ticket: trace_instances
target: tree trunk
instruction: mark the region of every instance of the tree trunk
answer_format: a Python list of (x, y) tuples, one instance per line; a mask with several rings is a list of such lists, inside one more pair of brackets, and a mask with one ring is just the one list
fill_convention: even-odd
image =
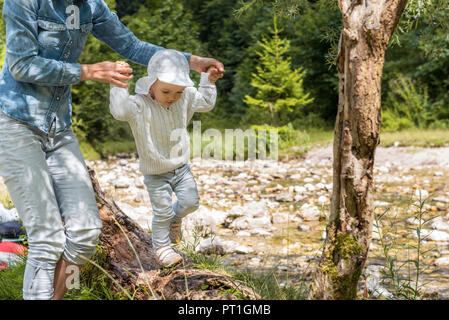
[(113, 200), (108, 200), (100, 187), (93, 170), (89, 167), (89, 171), (94, 188), (101, 219), (103, 223), (102, 231), (100, 235), (100, 243), (106, 252), (106, 270), (116, 281), (110, 283), (117, 292), (124, 289), (136, 299), (191, 299), (195, 300), (216, 299), (256, 299), (261, 298), (252, 289), (237, 283), (230, 277), (207, 270), (194, 269), (192, 261), (184, 255), (184, 262), (172, 269), (161, 269), (153, 250), (151, 236), (136, 223), (120, 210)]
[(375, 151), (379, 143), (381, 96), (381, 81), (386, 49), (408, 0), (338, 0), (344, 24), (340, 39), (337, 64), (339, 75), (339, 102), (333, 148), (333, 189), (330, 218), (326, 229), (327, 233), (320, 262), (314, 276), (310, 298), (319, 299), (355, 299), (357, 295), (357, 285), (366, 261), (370, 245), (373, 220), (373, 170)]

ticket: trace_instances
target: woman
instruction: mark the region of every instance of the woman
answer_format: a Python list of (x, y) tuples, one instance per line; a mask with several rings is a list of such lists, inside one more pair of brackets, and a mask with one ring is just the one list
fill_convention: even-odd
[[(3, 14), (6, 24), (6, 51), (5, 62), (0, 75), (0, 171), (28, 235), (29, 250), (23, 285), (23, 299), (62, 299), (66, 291), (66, 280), (74, 266), (80, 266), (93, 254), (98, 241), (101, 225), (91, 182), (76, 139), (71, 128), (71, 98), (70, 85), (86, 80), (106, 82), (122, 87), (130, 86), (127, 82), (132, 78), (130, 65), (105, 62), (89, 65), (76, 64), (90, 32), (122, 56), (138, 64), (146, 65), (154, 53), (163, 48), (138, 40), (130, 30), (125, 27), (109, 9), (103, 0), (80, 0), (76, 1), (56, 0), (4, 0)], [(215, 65), (220, 77), (224, 71), (223, 65), (214, 59), (185, 54), (192, 70), (202, 72)], [(73, 19), (67, 12), (78, 15)]]

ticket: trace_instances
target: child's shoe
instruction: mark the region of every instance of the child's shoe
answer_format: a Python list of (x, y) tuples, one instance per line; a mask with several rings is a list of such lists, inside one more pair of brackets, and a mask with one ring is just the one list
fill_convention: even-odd
[(169, 237), (171, 242), (174, 243), (179, 243), (181, 240), (182, 235), (181, 230), (182, 224), (182, 220), (178, 220), (170, 223), (169, 232)]
[(182, 258), (171, 246), (167, 245), (156, 249), (156, 254), (160, 264), (165, 267), (169, 267), (181, 262)]

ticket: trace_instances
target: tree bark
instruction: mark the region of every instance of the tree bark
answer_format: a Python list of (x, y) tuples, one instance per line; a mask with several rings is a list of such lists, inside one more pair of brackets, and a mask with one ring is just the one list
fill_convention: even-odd
[(171, 269), (161, 269), (153, 250), (151, 236), (121, 210), (113, 200), (107, 199), (95, 177), (94, 169), (88, 168), (96, 197), (103, 226), (100, 236), (100, 244), (106, 252), (106, 264), (105, 268), (115, 281), (111, 281), (112, 288), (117, 291), (127, 290), (134, 299), (165, 299), (169, 300), (178, 299), (204, 300), (209, 299), (219, 300), (224, 299), (230, 300), (241, 299), (259, 299), (260, 297), (249, 287), (239, 284), (229, 276), (206, 270), (195, 269), (191, 260), (183, 254), (184, 262)]
[(333, 148), (333, 190), (330, 216), (326, 231), (326, 237), (320, 262), (314, 274), (310, 297), (314, 299), (355, 299), (357, 295), (357, 285), (365, 264), (370, 246), (373, 221), (373, 168), (376, 147), (379, 143), (381, 98), (381, 83), (385, 54), (390, 39), (404, 10), (408, 0), (338, 0), (344, 24), (340, 38), (337, 64), (339, 76), (339, 102)]

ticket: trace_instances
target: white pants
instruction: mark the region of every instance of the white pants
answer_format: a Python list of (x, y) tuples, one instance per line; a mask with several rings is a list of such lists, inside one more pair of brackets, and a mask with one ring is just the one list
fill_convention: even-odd
[(71, 129), (52, 137), (7, 116), (0, 111), (0, 174), (3, 178), (16, 208), (26, 230), (29, 248), (23, 286), (23, 299), (51, 299), (54, 294), (53, 286), (55, 266), (61, 257), (70, 263), (81, 264), (87, 262), (80, 256), (91, 257), (95, 250), (102, 225), (98, 211), (91, 181), (76, 138)]

